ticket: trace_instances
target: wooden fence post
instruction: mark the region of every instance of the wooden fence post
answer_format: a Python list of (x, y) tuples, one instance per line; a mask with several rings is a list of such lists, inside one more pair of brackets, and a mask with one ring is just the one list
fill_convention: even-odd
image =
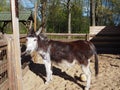
[(10, 37), (6, 35), (4, 35), (7, 42), (7, 52), (8, 66), (8, 72), (9, 86), (9, 90), (16, 90), (16, 88), (15, 83), (16, 85), (15, 80), (15, 76), (13, 63), (13, 59), (12, 55), (13, 57), (12, 46), (13, 40), (12, 42), (12, 37)]
[(23, 89), (22, 82), (22, 77), (21, 64), (20, 51), (20, 47), (19, 32), (19, 19), (18, 21), (19, 13), (18, 4), (18, 0), (11, 0), (11, 7), (12, 17), (12, 21), (13, 35), (13, 45), (14, 45), (12, 49), (12, 51), (14, 54), (15, 55), (11, 57), (14, 57), (14, 62), (13, 60), (14, 64), (13, 62), (14, 66), (13, 64), (14, 68), (15, 76), (16, 90), (22, 90)]
[(36, 21), (37, 17), (37, 1), (36, 0), (35, 5), (34, 18), (34, 31), (36, 31), (36, 26), (37, 22), (36, 24), (37, 20)]
[(89, 41), (90, 35), (88, 34), (86, 34), (86, 40)]

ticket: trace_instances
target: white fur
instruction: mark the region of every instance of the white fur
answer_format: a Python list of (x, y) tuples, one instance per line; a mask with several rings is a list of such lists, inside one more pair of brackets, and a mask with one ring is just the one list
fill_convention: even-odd
[(90, 67), (90, 60), (88, 60), (88, 65), (87, 66), (83, 65), (82, 64), (82, 69), (85, 74), (87, 77), (87, 84), (85, 88), (85, 90), (89, 90), (91, 81), (91, 73), (89, 65)]
[(43, 61), (45, 65), (46, 72), (47, 76), (45, 84), (46, 83), (47, 84), (51, 79), (52, 81), (52, 74), (51, 65), (50, 52), (50, 47), (49, 45), (47, 52), (43, 51), (42, 49), (38, 51), (40, 52), (38, 52), (41, 56), (42, 54)]
[(38, 46), (37, 43), (37, 38), (33, 37), (27, 37), (26, 48), (27, 46), (26, 51), (30, 51), (30, 53), (34, 51), (37, 47)]
[(68, 62), (68, 61), (63, 59), (61, 63), (55, 63), (61, 67), (64, 67), (62, 68), (62, 72), (63, 72), (69, 69), (74, 65), (75, 65), (75, 61), (76, 62), (74, 59), (72, 63)]
[(70, 67), (71, 67), (75, 64), (75, 60), (74, 59), (72, 63), (70, 63), (66, 60), (62, 60), (62, 62), (65, 66)]

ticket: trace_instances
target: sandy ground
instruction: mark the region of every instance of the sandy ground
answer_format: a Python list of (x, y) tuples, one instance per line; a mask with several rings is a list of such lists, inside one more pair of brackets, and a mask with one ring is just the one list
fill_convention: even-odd
[[(76, 64), (71, 68), (70, 68), (64, 72), (62, 72), (62, 69), (64, 69), (64, 67), (59, 67), (55, 65), (53, 65), (53, 79), (48, 85), (44, 84), (45, 80), (45, 70), (44, 66), (41, 61), (40, 63), (33, 63), (29, 64), (30, 71), (29, 69), (25, 74), (23, 78), (23, 90), (83, 90), (83, 89), (86, 84), (86, 82), (82, 82), (80, 79), (80, 74), (82, 73), (81, 68), (80, 66)], [(94, 70), (94, 60), (92, 60), (90, 67), (91, 67), (92, 75), (92, 79), (91, 86), (90, 90), (120, 90), (120, 57), (118, 55), (106, 54), (100, 54), (98, 55), (99, 61), (99, 73), (98, 77), (95, 77)]]

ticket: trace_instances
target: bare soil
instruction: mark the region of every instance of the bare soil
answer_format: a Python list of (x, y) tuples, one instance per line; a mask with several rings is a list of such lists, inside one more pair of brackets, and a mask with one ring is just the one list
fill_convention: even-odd
[[(83, 89), (86, 84), (86, 82), (82, 82), (80, 79), (80, 74), (82, 73), (81, 68), (78, 64), (75, 64), (75, 65), (64, 72), (64, 71), (61, 70), (65, 68), (64, 67), (60, 67), (55, 65), (53, 65), (53, 80), (48, 84), (44, 84), (45, 80), (45, 70), (44, 66), (41, 61), (40, 63), (30, 63), (29, 66), (30, 70), (28, 70), (25, 74), (23, 78), (23, 90), (83, 90)], [(92, 79), (91, 86), (90, 90), (120, 90), (120, 57), (119, 55), (105, 54), (100, 54), (98, 55), (99, 61), (99, 73), (97, 77), (95, 77), (94, 63), (94, 59), (92, 59), (91, 66), (90, 66), (92, 74)]]

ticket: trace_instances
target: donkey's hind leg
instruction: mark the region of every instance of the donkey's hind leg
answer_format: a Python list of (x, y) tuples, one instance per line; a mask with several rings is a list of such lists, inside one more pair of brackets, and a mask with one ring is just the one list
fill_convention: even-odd
[(91, 73), (89, 65), (90, 67), (90, 61), (88, 59), (88, 63), (87, 66), (82, 64), (82, 66), (83, 74), (84, 72), (87, 77), (87, 83), (85, 89), (85, 90), (89, 90), (91, 81)]

